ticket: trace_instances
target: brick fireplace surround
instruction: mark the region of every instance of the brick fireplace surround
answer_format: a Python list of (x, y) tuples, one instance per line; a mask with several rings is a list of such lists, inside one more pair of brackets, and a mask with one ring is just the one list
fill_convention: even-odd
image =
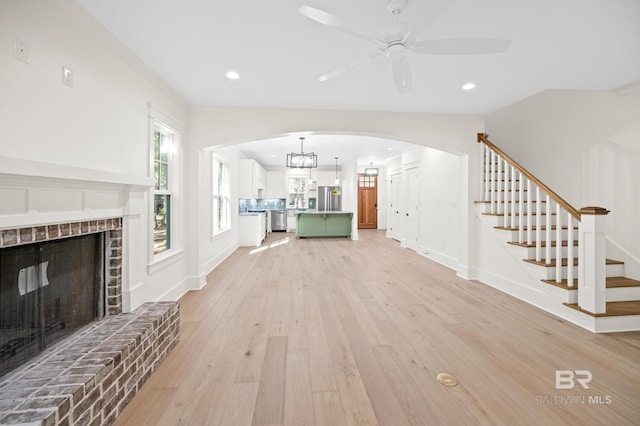
[(106, 317), (86, 326), (64, 340), (53, 345), (32, 360), (0, 379), (0, 425), (18, 424), (39, 425), (107, 425), (113, 423), (117, 416), (179, 340), (179, 302), (160, 302), (144, 304), (131, 313), (122, 313), (122, 218), (105, 219), (5, 230), (0, 230), (0, 249), (39, 242), (100, 232), (106, 232), (107, 265), (105, 275)]

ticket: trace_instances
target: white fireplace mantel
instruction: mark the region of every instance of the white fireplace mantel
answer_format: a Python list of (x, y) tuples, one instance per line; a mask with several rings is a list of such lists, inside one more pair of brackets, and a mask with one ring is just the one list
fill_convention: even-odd
[(132, 200), (138, 200), (153, 187), (153, 178), (42, 162), (4, 157), (0, 157), (0, 229), (7, 229), (73, 221), (91, 220), (110, 217), (119, 217), (140, 214), (140, 204)]

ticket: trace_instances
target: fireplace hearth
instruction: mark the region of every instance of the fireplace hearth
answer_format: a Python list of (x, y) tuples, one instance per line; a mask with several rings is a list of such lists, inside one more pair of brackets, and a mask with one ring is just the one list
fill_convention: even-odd
[[(66, 425), (111, 424), (179, 340), (179, 302), (159, 302), (143, 304), (131, 313), (123, 313), (122, 290), (123, 220), (114, 218), (0, 230), (0, 252), (13, 256), (25, 247), (37, 247), (36, 255), (26, 262), (4, 267), (0, 271), (3, 286), (8, 285), (11, 300), (29, 297), (49, 296), (49, 303), (36, 303), (39, 314), (17, 307), (18, 317), (41, 325), (3, 342), (3, 354), (22, 351), (29, 346), (40, 346), (41, 341), (74, 327), (78, 330), (52, 343), (38, 354), (0, 377), (0, 424)], [(104, 290), (82, 299), (58, 295), (53, 287), (61, 287), (55, 264), (70, 257), (65, 249), (54, 260), (48, 252), (50, 243), (62, 242), (64, 246), (82, 240), (84, 245), (76, 249), (80, 260), (66, 262), (74, 269), (73, 264), (92, 263), (103, 275), (96, 281)], [(76, 324), (73, 314), (70, 318), (63, 312), (72, 299), (71, 305), (88, 305), (96, 318), (85, 325)], [(103, 246), (102, 254), (87, 255), (88, 247)], [(71, 282), (71, 288), (85, 289), (86, 285), (77, 287), (72, 281), (85, 278), (70, 278), (71, 274), (64, 279)], [(3, 332), (15, 325), (15, 321), (9, 323)], [(82, 275), (91, 275), (95, 273), (85, 271)]]

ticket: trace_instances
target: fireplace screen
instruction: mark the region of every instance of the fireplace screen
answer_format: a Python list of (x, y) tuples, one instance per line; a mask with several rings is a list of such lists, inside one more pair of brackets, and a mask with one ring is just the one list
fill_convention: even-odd
[(86, 235), (10, 248), (0, 249), (0, 375), (7, 373), (49, 346), (84, 325), (104, 315), (104, 233)]

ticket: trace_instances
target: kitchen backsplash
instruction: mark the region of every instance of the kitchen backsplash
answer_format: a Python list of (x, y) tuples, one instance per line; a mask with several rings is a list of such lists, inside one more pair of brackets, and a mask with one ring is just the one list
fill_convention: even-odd
[(249, 199), (241, 198), (238, 203), (239, 209), (239, 213), (246, 213), (251, 210), (281, 210), (286, 209), (286, 199), (282, 198), (251, 198)]

